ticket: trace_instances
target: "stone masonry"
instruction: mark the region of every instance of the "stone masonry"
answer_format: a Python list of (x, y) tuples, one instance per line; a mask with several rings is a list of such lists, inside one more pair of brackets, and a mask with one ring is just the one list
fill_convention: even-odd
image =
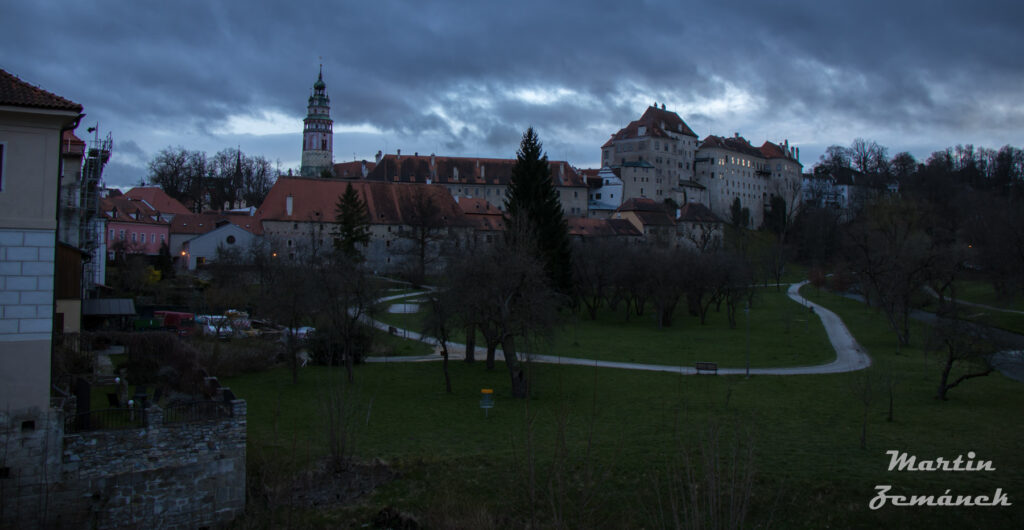
[(54, 256), (54, 242), (55, 232), (51, 230), (0, 229), (0, 316), (0, 341), (48, 340), (52, 329)]
[(54, 409), (44, 423), (27, 432), (18, 429), (26, 420), (1, 415), (0, 448), (4, 448), (0, 469), (6, 469), (6, 476), (0, 475), (0, 528), (200, 528), (230, 521), (245, 510), (245, 485), (246, 404), (244, 400), (232, 400), (232, 417), (184, 423), (165, 424), (162, 410), (154, 405), (147, 409), (144, 428), (121, 430), (104, 430), (64, 434), (63, 415)]

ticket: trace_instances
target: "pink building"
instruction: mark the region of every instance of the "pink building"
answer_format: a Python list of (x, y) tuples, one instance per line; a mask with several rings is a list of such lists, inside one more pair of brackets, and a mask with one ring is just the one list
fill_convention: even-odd
[(155, 255), (159, 254), (162, 244), (169, 244), (169, 222), (166, 217), (144, 200), (137, 200), (124, 196), (103, 199), (101, 209), (107, 223), (106, 232), (106, 248), (108, 259), (114, 259), (117, 253)]

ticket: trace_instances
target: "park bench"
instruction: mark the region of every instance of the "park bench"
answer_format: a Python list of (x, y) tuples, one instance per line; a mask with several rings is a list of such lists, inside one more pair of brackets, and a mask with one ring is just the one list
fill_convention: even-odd
[(699, 375), (703, 373), (708, 373), (712, 374), (717, 375), (717, 370), (718, 368), (717, 363), (711, 362), (696, 362), (695, 364), (696, 374)]

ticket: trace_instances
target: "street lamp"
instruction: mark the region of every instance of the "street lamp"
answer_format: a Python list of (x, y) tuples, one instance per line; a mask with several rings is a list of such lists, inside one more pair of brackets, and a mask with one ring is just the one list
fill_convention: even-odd
[(750, 310), (750, 304), (748, 300), (744, 309), (746, 317), (746, 374), (745, 379), (749, 379), (750, 371), (750, 320), (749, 316)]

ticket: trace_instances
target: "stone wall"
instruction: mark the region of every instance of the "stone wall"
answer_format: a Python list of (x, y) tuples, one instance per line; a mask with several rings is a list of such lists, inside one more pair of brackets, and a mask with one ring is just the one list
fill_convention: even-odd
[[(34, 449), (18, 458), (35, 467), (19, 466), (16, 474), (0, 480), (0, 527), (37, 528), (118, 528), (123, 527), (196, 528), (229, 521), (245, 510), (245, 485), (246, 404), (242, 399), (231, 401), (232, 417), (186, 423), (164, 424), (162, 411), (154, 406), (147, 410), (146, 427), (141, 429), (91, 431), (63, 435), (63, 443), (54, 443), (53, 436), (38, 434), (31, 438)], [(63, 433), (63, 421), (50, 420), (50, 427)], [(28, 447), (20, 440), (13, 440), (20, 447)], [(14, 466), (4, 463), (12, 471)]]

